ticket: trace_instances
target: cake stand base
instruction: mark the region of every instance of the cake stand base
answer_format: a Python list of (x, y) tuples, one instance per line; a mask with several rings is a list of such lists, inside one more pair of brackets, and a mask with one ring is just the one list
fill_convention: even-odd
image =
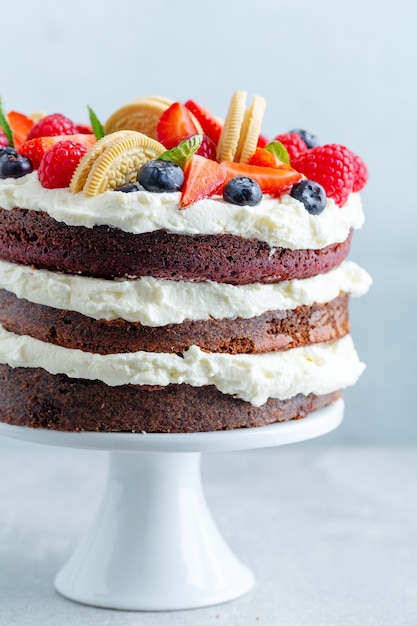
[(235, 450), (275, 446), (309, 439), (329, 432), (339, 425), (343, 416), (343, 402), (339, 401), (310, 415), (305, 419), (256, 428), (206, 433), (174, 434), (115, 433), (70, 433), (27, 428), (0, 424), (0, 434), (39, 443), (109, 451), (109, 475), (103, 498), (93, 524), (67, 563), (55, 578), (55, 587), (63, 596), (85, 604), (116, 609), (154, 611), (196, 608), (229, 601), (248, 592), (254, 584), (254, 574), (238, 560), (220, 535), (208, 508), (203, 491), (200, 468), (201, 452)]

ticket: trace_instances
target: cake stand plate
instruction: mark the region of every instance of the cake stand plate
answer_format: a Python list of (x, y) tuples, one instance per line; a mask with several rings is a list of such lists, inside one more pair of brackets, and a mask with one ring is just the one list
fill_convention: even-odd
[(254, 586), (254, 574), (238, 560), (222, 537), (209, 511), (203, 491), (200, 468), (201, 453), (272, 447), (306, 440), (328, 433), (339, 425), (343, 417), (343, 400), (310, 414), (307, 418), (256, 428), (204, 433), (170, 434), (123, 433), (72, 433), (19, 427), (0, 423), (0, 435), (48, 445), (109, 451), (109, 475), (101, 504), (92, 525), (68, 561), (55, 578), (55, 589), (65, 597), (88, 605), (125, 610), (170, 610), (203, 607), (231, 600), (248, 592)]

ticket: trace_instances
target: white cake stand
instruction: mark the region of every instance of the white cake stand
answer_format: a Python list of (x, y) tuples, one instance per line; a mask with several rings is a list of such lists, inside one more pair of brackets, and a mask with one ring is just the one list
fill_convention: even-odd
[(85, 604), (116, 609), (154, 611), (203, 607), (231, 600), (249, 591), (254, 585), (253, 573), (237, 559), (221, 536), (210, 514), (203, 492), (200, 470), (201, 453), (250, 449), (282, 445), (306, 440), (328, 433), (339, 425), (343, 417), (343, 400), (310, 414), (305, 419), (256, 428), (204, 433), (176, 434), (116, 433), (72, 433), (19, 427), (0, 423), (0, 434), (27, 441), (50, 445), (108, 451), (110, 456), (108, 481), (100, 507), (90, 529), (68, 561), (55, 578), (55, 587), (63, 596)]

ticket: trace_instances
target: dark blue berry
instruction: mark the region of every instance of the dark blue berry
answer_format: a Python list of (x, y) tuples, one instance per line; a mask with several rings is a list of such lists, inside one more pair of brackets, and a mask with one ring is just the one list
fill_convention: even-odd
[(292, 197), (302, 202), (309, 213), (313, 215), (319, 215), (325, 208), (327, 199), (325, 190), (319, 183), (307, 179), (301, 181), (293, 186), (290, 193)]
[(126, 193), (134, 192), (145, 189), (137, 182), (135, 183), (125, 183), (115, 188), (114, 190)]
[(17, 153), (17, 152), (10, 148), (5, 147), (0, 154), (0, 179), (11, 178), (19, 178), (33, 171), (32, 161), (26, 157)]
[(137, 180), (146, 190), (157, 193), (179, 191), (182, 189), (184, 182), (184, 174), (182, 168), (177, 164), (171, 161), (159, 160), (150, 160), (143, 165), (139, 171), (137, 176)]
[(308, 149), (310, 149), (318, 145), (319, 145), (319, 143), (317, 137), (313, 134), (305, 130), (301, 129), (294, 129), (290, 131), (288, 132), (290, 132), (298, 134), (305, 143)]
[(1, 149), (0, 150), (0, 157), (4, 155), (5, 154), (14, 154), (16, 157), (18, 154), (18, 152), (13, 148), (9, 146), (6, 146)]
[(235, 177), (229, 180), (224, 187), (223, 192), (223, 199), (230, 203), (242, 206), (246, 205), (250, 206), (254, 206), (260, 203), (262, 199), (262, 192), (258, 183), (254, 180), (248, 177), (240, 176), (242, 177)]

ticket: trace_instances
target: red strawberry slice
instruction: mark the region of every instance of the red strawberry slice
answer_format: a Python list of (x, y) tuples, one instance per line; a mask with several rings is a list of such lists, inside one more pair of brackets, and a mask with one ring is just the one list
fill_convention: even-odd
[(184, 171), (185, 179), (181, 197), (180, 208), (184, 208), (198, 201), (208, 197), (214, 194), (224, 182), (226, 174), (225, 170), (217, 162), (198, 155), (194, 155), (187, 164)]
[(19, 112), (15, 111), (10, 111), (7, 116), (9, 124), (12, 130), (13, 135), (14, 147), (18, 152), (21, 146), (25, 142), (28, 135), (30, 131), (34, 125), (34, 121), (27, 116)]
[(274, 197), (279, 197), (285, 193), (297, 182), (303, 178), (301, 174), (291, 168), (274, 168), (233, 162), (229, 161), (224, 161), (219, 165), (225, 172), (225, 179), (224, 184), (232, 178), (240, 176), (246, 176), (258, 182), (263, 192)]
[(192, 113), (201, 125), (204, 133), (206, 135), (217, 145), (222, 129), (222, 124), (209, 110), (192, 100), (188, 100), (185, 104), (186, 108)]
[(261, 148), (263, 148), (269, 143), (270, 143), (269, 141), (263, 134), (259, 135), (257, 146)]
[(46, 152), (57, 142), (65, 140), (70, 140), (83, 145), (88, 149), (92, 147), (96, 142), (97, 140), (94, 134), (83, 134), (66, 135), (49, 137), (40, 137), (29, 140), (23, 143), (19, 151), (23, 155), (27, 157), (31, 160), (34, 169), (38, 169), (41, 161)]
[(249, 164), (258, 166), (267, 167), (277, 168), (282, 169), (286, 169), (290, 171), (294, 171), (290, 165), (286, 164), (279, 160), (275, 154), (264, 148), (258, 147), (253, 155), (249, 158)]
[(183, 103), (175, 102), (169, 108), (164, 111), (159, 120), (157, 126), (157, 139), (169, 150), (176, 146), (181, 141), (192, 135), (199, 134), (199, 130), (194, 122), (190, 113)]

